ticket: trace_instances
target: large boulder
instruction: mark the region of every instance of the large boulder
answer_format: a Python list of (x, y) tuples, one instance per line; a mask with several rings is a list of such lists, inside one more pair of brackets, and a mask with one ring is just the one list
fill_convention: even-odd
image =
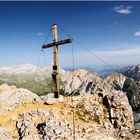
[(62, 102), (64, 98), (63, 97), (62, 95), (59, 95), (59, 98), (55, 98), (54, 95), (54, 93), (49, 93), (46, 95), (41, 96), (41, 98), (47, 106), (48, 105), (49, 105), (57, 103)]
[(1, 85), (0, 88), (0, 114), (4, 113), (4, 112), (13, 110), (14, 109), (18, 106), (22, 104), (30, 103), (34, 103), (40, 101), (41, 101), (40, 97), (37, 95), (26, 89), (20, 88), (18, 89), (13, 86), (9, 86), (5, 84), (3, 85)]

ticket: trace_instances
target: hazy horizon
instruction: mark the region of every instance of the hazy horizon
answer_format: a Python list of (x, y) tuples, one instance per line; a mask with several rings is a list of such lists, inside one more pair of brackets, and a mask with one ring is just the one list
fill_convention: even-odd
[[(135, 64), (137, 65), (118, 65), (111, 67), (104, 65), (99, 65), (85, 66), (74, 66), (74, 70), (79, 69), (84, 69), (96, 71), (96, 72), (106, 70), (116, 70), (124, 68), (129, 66), (133, 66), (140, 65), (140, 64)], [(44, 68), (52, 65), (53, 67), (53, 64), (43, 65), (38, 65), (30, 63), (24, 63), (20, 64), (15, 64), (7, 65), (3, 65), (1, 66), (0, 64), (0, 68), (5, 68), (18, 66), (31, 65), (41, 68)], [(61, 68), (65, 70), (69, 70), (72, 71), (73, 70), (73, 66), (65, 67), (61, 67), (60, 65)]]

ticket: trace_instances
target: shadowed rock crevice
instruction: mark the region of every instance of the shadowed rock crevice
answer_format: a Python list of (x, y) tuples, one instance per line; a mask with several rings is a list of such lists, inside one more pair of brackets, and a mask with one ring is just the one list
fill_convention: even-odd
[(127, 79), (124, 83), (122, 91), (123, 89), (124, 93), (125, 91), (128, 98), (129, 102), (132, 107), (133, 111), (137, 111), (140, 107), (140, 100), (139, 89), (136, 83), (133, 79), (127, 78)]
[(44, 129), (46, 126), (46, 124), (45, 123), (42, 123), (38, 124), (36, 128), (37, 128), (39, 136), (40, 134), (43, 139), (44, 139), (46, 135), (46, 133)]

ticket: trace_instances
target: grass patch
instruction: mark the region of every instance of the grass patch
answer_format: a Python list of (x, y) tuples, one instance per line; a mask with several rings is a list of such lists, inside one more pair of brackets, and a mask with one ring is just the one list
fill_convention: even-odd
[(100, 117), (96, 115), (94, 115), (89, 111), (85, 109), (84, 105), (80, 104), (78, 104), (76, 108), (77, 110), (76, 109), (76, 114), (80, 120), (84, 121), (85, 122), (91, 123), (95, 122), (99, 123), (100, 121)]

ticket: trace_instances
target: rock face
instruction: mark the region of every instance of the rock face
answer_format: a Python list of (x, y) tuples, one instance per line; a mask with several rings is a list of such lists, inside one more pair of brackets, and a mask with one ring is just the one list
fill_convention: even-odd
[(97, 74), (98, 73), (92, 72), (91, 72), (81, 69), (82, 70), (77, 70), (73, 72), (70, 72), (66, 73), (66, 76), (62, 76), (62, 79), (64, 83), (65, 87), (64, 86), (65, 90), (64, 88), (66, 94), (68, 94), (73, 93), (71, 94), (86, 93), (84, 92), (88, 93), (92, 93), (91, 92), (96, 85), (99, 81), (103, 81), (102, 80)]
[(140, 92), (138, 87), (136, 83), (133, 79), (129, 78), (126, 78), (128, 79), (124, 82), (123, 91), (126, 92), (127, 96), (132, 107), (133, 111), (140, 112), (140, 108), (139, 110), (140, 106), (140, 96), (139, 92)]
[(26, 89), (17, 89), (16, 87), (12, 86), (11, 87), (5, 84), (4, 84), (0, 86), (0, 114), (4, 113), (5, 111), (9, 111), (14, 109), (15, 108), (19, 105), (29, 103), (34, 103), (38, 101), (41, 101), (40, 97), (30, 91)]
[(138, 65), (129, 66), (119, 70), (119, 72), (123, 74), (128, 77), (130, 77), (136, 80), (140, 80), (140, 64)]
[(137, 85), (136, 81), (131, 78), (126, 77), (119, 73), (114, 73), (110, 75), (104, 80), (107, 82), (111, 85), (117, 90), (121, 91), (126, 92), (126, 94), (128, 98), (129, 102), (132, 107), (133, 111), (137, 111), (140, 107), (140, 100), (139, 89)]
[(120, 91), (123, 89), (124, 83), (125, 82), (127, 78), (123, 75), (119, 73), (115, 72), (110, 75), (106, 77), (104, 81), (105, 81), (111, 85), (117, 90), (121, 90)]
[(134, 109), (136, 112), (140, 112), (140, 65), (137, 65), (133, 66), (129, 66), (124, 68), (120, 70), (121, 73), (128, 77), (129, 77), (127, 81), (125, 83), (124, 87), (124, 91), (126, 90), (127, 93), (129, 90), (129, 94), (130, 93), (128, 98), (131, 100), (132, 100), (133, 104), (131, 104), (133, 108), (135, 107), (135, 109)]
[[(138, 83), (139, 85), (139, 82), (134, 80), (134, 79), (126, 77), (119, 73), (114, 73), (110, 75), (104, 80), (107, 82), (115, 88), (116, 90), (125, 92), (128, 98), (130, 104), (134, 112), (134, 119), (135, 123), (136, 123), (140, 122), (137, 120), (140, 120), (140, 116), (138, 115), (140, 112), (140, 93), (139, 95), (140, 91)], [(137, 129), (139, 125), (135, 124), (138, 126), (136, 127)], [(139, 128), (140, 130), (140, 127)]]

